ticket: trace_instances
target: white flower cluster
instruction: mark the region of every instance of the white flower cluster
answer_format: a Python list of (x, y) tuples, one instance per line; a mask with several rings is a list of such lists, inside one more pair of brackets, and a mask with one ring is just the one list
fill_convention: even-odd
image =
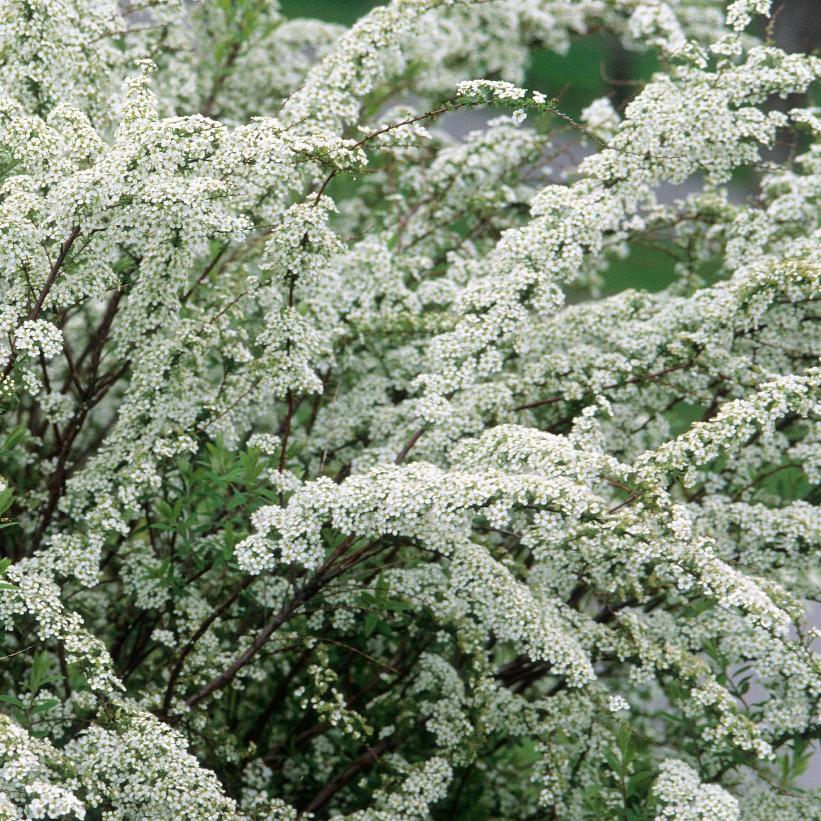
[(377, 792), (374, 798), (375, 809), (358, 812), (346, 817), (353, 821), (388, 821), (399, 818), (423, 818), (428, 816), (430, 806), (445, 797), (447, 788), (453, 777), (452, 769), (447, 761), (440, 757), (434, 757), (415, 768), (401, 767), (402, 783), (393, 791)]
[(60, 353), (62, 349), (62, 335), (59, 329), (47, 322), (41, 320), (29, 321), (25, 322), (15, 330), (14, 343), (16, 349), (32, 354), (41, 353), (46, 359), (50, 359)]
[(740, 821), (738, 801), (719, 786), (714, 784), (702, 784), (695, 771), (681, 760), (665, 760), (660, 767), (660, 773), (654, 785), (654, 791), (661, 805), (656, 815), (657, 821), (664, 819), (675, 819), (679, 821)]
[(608, 710), (612, 713), (617, 713), (627, 711), (630, 709), (630, 705), (624, 697), (617, 694), (615, 695), (611, 695), (608, 700)]
[(753, 14), (766, 15), (770, 13), (772, 0), (735, 0), (729, 6), (727, 10), (727, 21), (730, 26), (737, 30), (742, 30), (750, 24)]
[[(80, 782), (76, 777), (65, 778), (66, 757), (46, 740), (33, 738), (22, 728), (2, 715), (0, 723), (0, 817), (7, 819), (27, 818), (32, 819), (85, 818), (85, 805), (75, 794)], [(25, 808), (25, 815), (20, 815), (19, 807)]]
[(215, 776), (201, 768), (195, 758), (185, 752), (182, 739), (172, 730), (154, 718), (143, 714), (131, 715), (126, 707), (119, 720), (121, 729), (113, 732), (97, 725), (70, 743), (67, 752), (77, 764), (78, 778), (86, 791), (88, 804), (112, 803), (117, 809), (106, 811), (107, 817), (124, 821), (129, 819), (176, 818), (194, 821), (237, 819), (235, 803), (224, 796)]

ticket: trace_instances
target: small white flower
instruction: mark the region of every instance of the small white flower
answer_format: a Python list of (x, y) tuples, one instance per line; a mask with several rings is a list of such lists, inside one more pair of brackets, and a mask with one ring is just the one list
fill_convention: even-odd
[(612, 713), (616, 713), (628, 711), (630, 710), (630, 706), (626, 699), (620, 695), (616, 694), (614, 695), (610, 695), (608, 699), (608, 710)]

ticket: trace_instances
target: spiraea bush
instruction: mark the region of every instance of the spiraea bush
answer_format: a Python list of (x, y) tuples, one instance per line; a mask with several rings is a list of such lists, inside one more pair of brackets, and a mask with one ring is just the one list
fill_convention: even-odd
[[(281, 15), (274, 0), (213, 0), (181, 5), (161, 0), (4, 0), (0, 6), (0, 358), (2, 513), (0, 819), (31, 819), (558, 819), (805, 820), (821, 818), (821, 798), (801, 779), (821, 730), (821, 665), (806, 607), (821, 595), (821, 112), (812, 105), (821, 59), (779, 50), (768, 37), (765, 0), (404, 0), (378, 7), (351, 28)], [(655, 53), (660, 71), (630, 89), (626, 106), (595, 98), (578, 118), (541, 92), (522, 88), (531, 48), (563, 52), (588, 31), (608, 32), (629, 49)], [(610, 273), (635, 248), (648, 246), (673, 259), (675, 281), (665, 289), (612, 291)], [(457, 140), (446, 125), (465, 110), (485, 112), (484, 126)]]

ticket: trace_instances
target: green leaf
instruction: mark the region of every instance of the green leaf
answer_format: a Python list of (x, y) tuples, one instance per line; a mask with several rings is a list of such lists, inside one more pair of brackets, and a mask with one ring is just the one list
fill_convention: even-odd
[(604, 752), (605, 759), (613, 772), (618, 773), (622, 773), (622, 764), (620, 759), (617, 755), (616, 752), (610, 749), (605, 749)]
[(173, 517), (173, 512), (171, 507), (165, 500), (158, 500), (155, 504), (155, 509), (160, 518), (166, 521), (170, 521)]
[(17, 445), (22, 442), (26, 435), (26, 428), (19, 426), (12, 429), (6, 437), (0, 450), (5, 451), (12, 450)]
[(629, 797), (643, 791), (644, 785), (654, 777), (654, 773), (650, 770), (642, 770), (635, 773), (629, 777), (626, 783), (626, 791)]
[(0, 515), (6, 512), (12, 503), (13, 489), (11, 488), (7, 488), (0, 492)]
[(226, 505), (226, 509), (230, 511), (247, 504), (247, 497), (243, 494), (234, 494), (229, 500)]
[(379, 616), (375, 613), (372, 612), (367, 614), (364, 625), (364, 634), (366, 638), (371, 636), (380, 622)]
[(42, 686), (51, 681), (59, 680), (59, 676), (55, 676), (49, 675), (50, 659), (49, 652), (42, 651), (35, 654), (33, 658), (32, 668), (30, 673), (29, 690), (33, 695), (37, 693)]

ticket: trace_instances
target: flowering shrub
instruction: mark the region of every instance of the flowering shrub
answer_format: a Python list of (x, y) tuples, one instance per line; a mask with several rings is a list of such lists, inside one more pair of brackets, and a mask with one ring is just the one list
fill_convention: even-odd
[[(810, 104), (821, 61), (755, 39), (770, 0), (435, 0), (392, 0), (347, 29), (313, 20), (283, 18), (271, 0), (212, 0), (181, 6), (162, 0), (5, 0), (0, 9), (0, 345), (3, 685), (0, 725), (0, 819), (527, 819), (821, 819), (821, 798), (797, 784), (821, 730), (821, 668), (805, 606), (819, 597), (821, 544), (821, 112)], [(573, 39), (594, 29), (656, 54), (662, 67), (619, 112), (608, 99), (592, 100), (578, 122), (544, 94), (520, 87), (531, 46), (565, 51)], [(676, 281), (664, 290), (607, 292), (612, 266), (645, 244), (674, 258)], [(457, 141), (442, 126), (461, 109), (489, 111), (487, 125)], [(754, 190), (745, 200), (730, 183), (743, 172)]]

